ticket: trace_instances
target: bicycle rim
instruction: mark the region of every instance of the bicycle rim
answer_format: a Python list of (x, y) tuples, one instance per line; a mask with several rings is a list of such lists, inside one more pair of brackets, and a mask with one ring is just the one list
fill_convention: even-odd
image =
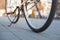
[[(40, 0), (40, 2), (37, 1), (35, 4), (35, 2), (31, 2), (34, 4), (29, 4), (30, 9), (29, 11), (28, 9), (28, 5), (24, 6), (24, 14), (26, 21), (28, 25), (33, 31), (39, 33), (37, 32), (42, 32), (48, 28), (52, 21), (54, 17), (56, 6), (55, 8), (57, 1), (58, 0), (52, 0), (48, 1), (48, 0), (47, 1), (47, 4), (50, 5), (50, 7), (47, 11), (47, 12), (43, 14), (44, 13), (40, 11), (44, 8), (40, 9), (38, 9), (42, 7), (41, 6), (41, 4), (40, 6), (37, 4), (43, 2)], [(42, 6), (43, 7), (47, 8), (46, 7), (47, 5), (46, 6)], [(34, 7), (30, 7), (31, 5)], [(45, 5), (45, 3), (43, 4)], [(49, 3), (51, 4), (48, 4)], [(33, 5), (34, 5), (35, 6), (33, 6)], [(39, 6), (40, 7), (38, 7), (38, 6)], [(30, 14), (29, 15), (29, 13), (30, 13)], [(41, 15), (41, 16), (40, 17), (40, 15)], [(44, 0), (43, 0), (43, 1), (44, 1)], [(45, 1), (45, 2), (46, 2), (46, 1)]]

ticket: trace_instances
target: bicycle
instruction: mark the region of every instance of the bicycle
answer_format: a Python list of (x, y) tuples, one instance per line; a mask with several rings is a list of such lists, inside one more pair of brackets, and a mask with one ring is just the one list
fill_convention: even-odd
[[(24, 16), (24, 17), (29, 27), (32, 29), (32, 31), (36, 32), (36, 33), (42, 32), (47, 29), (51, 23), (54, 17), (54, 15), (56, 10), (56, 4), (57, 4), (57, 0), (50, 0), (52, 2), (50, 3), (50, 9), (48, 13), (48, 17), (45, 16), (43, 16), (43, 14), (42, 14), (42, 8), (44, 10), (43, 7), (44, 7), (45, 3), (44, 3), (44, 6), (42, 0), (21, 0), (21, 4), (18, 3), (19, 5), (18, 6), (15, 6), (13, 7), (13, 5), (12, 8), (10, 7), (11, 9), (14, 8), (14, 10), (13, 11), (11, 11), (9, 13), (7, 12), (8, 11), (8, 3), (12, 1), (12, 0), (8, 2), (8, 0), (6, 0), (6, 14), (7, 14), (7, 16), (11, 23), (14, 24), (18, 22), (20, 16), (21, 10)], [(43, 23), (40, 25), (39, 22)], [(41, 7), (41, 4), (42, 4), (42, 7)], [(29, 14), (31, 12), (32, 14)], [(46, 4), (48, 4), (48, 2)], [(40, 27), (38, 27), (39, 25)], [(46, 0), (49, 1), (49, 0)], [(13, 3), (12, 4), (10, 3), (12, 5)], [(32, 11), (32, 10), (34, 10)], [(43, 22), (43, 21), (45, 21)], [(43, 25), (41, 26), (41, 25)], [(44, 1), (44, 0), (43, 0)], [(46, 6), (45, 6), (46, 7)], [(14, 8), (15, 7), (15, 8)], [(30, 8), (29, 7), (30, 7)], [(46, 8), (45, 8), (46, 9)], [(36, 25), (37, 25), (37, 26)]]

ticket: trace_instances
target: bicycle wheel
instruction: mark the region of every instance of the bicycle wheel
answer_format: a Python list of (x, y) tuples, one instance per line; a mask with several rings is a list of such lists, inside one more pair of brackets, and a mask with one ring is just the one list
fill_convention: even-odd
[[(38, 33), (41, 32), (42, 32), (48, 28), (52, 21), (53, 20), (56, 8), (56, 6), (57, 0), (31, 0), (33, 1), (28, 1), (26, 5), (24, 5), (24, 12), (23, 10), (25, 18), (25, 19), (28, 25), (33, 31)], [(45, 11), (44, 12), (44, 10), (45, 10)]]
[[(17, 23), (18, 20), (19, 20), (19, 16), (20, 16), (20, 9), (19, 6), (13, 6), (13, 4), (11, 3), (9, 4), (10, 1), (9, 0), (7, 0), (7, 3), (6, 3), (6, 14), (7, 14), (7, 16), (10, 22), (14, 24)], [(12, 1), (12, 0), (11, 1)], [(8, 1), (9, 1), (9, 2)], [(11, 5), (12, 5), (12, 6)]]

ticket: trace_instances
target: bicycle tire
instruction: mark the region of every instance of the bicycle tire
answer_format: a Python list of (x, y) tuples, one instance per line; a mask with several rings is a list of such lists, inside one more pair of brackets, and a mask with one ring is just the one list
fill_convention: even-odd
[(30, 24), (32, 23), (29, 23), (29, 22), (26, 15), (27, 11), (26, 10), (26, 4), (24, 7), (23, 14), (24, 12), (25, 19), (28, 25), (32, 30), (33, 31), (37, 33), (45, 31), (49, 26), (53, 20), (56, 9), (57, 0), (52, 0), (52, 4), (50, 13), (48, 18), (44, 25), (40, 28), (36, 29), (37, 28), (32, 28), (34, 27)]

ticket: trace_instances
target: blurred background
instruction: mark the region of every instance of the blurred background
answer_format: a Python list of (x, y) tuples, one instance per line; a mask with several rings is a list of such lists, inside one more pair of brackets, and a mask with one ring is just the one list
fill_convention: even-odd
[[(7, 11), (5, 9), (6, 5), (5, 7), (6, 3), (5, 4), (6, 0), (0, 0), (0, 17), (5, 16), (6, 16), (5, 13), (6, 15), (5, 11)], [(46, 16), (47, 13), (44, 13), (47, 11), (50, 10), (51, 2), (48, 2), (48, 8), (47, 5), (45, 4), (44, 2), (42, 6), (41, 4), (42, 9), (41, 7), (41, 11), (43, 14), (40, 15), (45, 16)], [(58, 0), (56, 12), (55, 17), (60, 18), (60, 0)], [(15, 6), (14, 4), (19, 5), (20, 2), (20, 0), (18, 0), (19, 3), (16, 3), (16, 0), (12, 0), (12, 2), (14, 3), (10, 5), (11, 1), (10, 3), (11, 0), (8, 0), (9, 6), (14, 5)], [(33, 17), (34, 16), (35, 18), (35, 16), (34, 12), (33, 14), (34, 10), (30, 10), (33, 11), (28, 15), (29, 17)], [(46, 7), (47, 7), (47, 9), (43, 10), (45, 6)], [(11, 8), (9, 9), (8, 7), (8, 11), (10, 11), (10, 9), (14, 10)], [(20, 14), (21, 18), (23, 15), (24, 14)], [(45, 2), (46, 2), (46, 1), (45, 0)], [(39, 5), (39, 4), (38, 3), (38, 5)], [(43, 8), (43, 6), (44, 6), (44, 7)], [(45, 11), (45, 12), (44, 12), (44, 11)], [(31, 15), (32, 15), (32, 16), (31, 16)]]

